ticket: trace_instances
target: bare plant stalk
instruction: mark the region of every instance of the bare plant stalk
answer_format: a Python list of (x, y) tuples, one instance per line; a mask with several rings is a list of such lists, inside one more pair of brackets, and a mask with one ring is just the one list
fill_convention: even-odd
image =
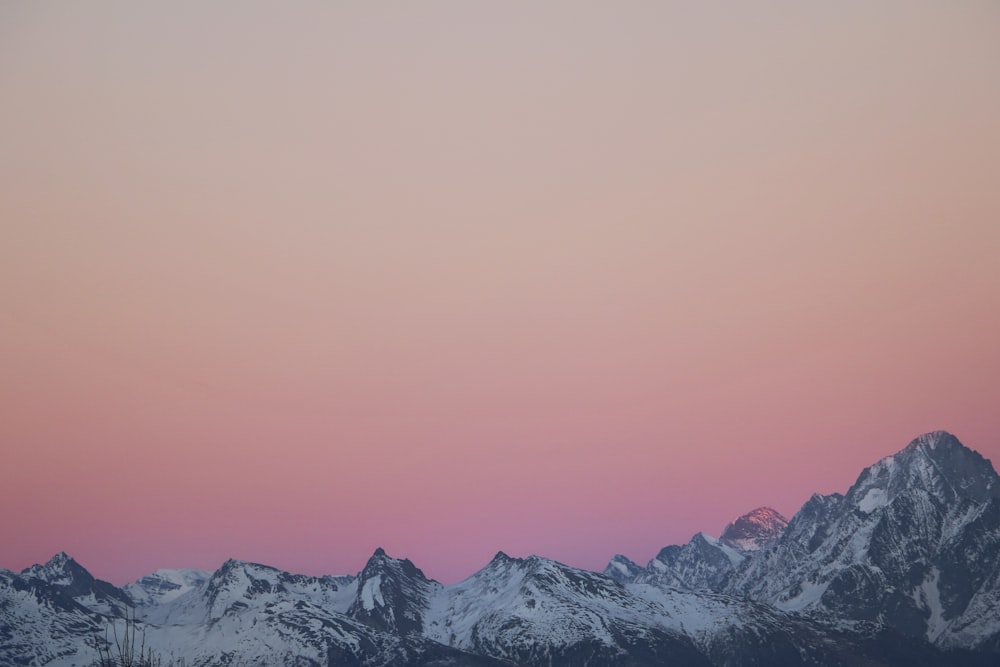
[(146, 648), (146, 632), (144, 627), (140, 630), (141, 638), (137, 651), (137, 621), (134, 609), (126, 609), (124, 619), (125, 623), (122, 635), (118, 635), (117, 622), (109, 622), (110, 630), (106, 625), (103, 643), (99, 638), (95, 638), (95, 645), (98, 655), (98, 660), (95, 667), (162, 667), (162, 661), (159, 656), (154, 655), (151, 648)]

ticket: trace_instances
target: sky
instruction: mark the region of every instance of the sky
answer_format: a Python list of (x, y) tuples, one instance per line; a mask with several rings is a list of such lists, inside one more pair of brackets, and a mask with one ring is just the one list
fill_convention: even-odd
[(229, 556), (311, 574), (357, 572), (379, 545), (445, 583), (461, 580), (502, 550), (600, 570), (616, 552), (644, 563), (664, 545), (685, 542), (699, 530), (717, 536), (731, 518), (764, 504), (791, 516), (813, 492), (845, 491), (863, 468), (929, 430), (946, 429), (993, 461), (1000, 461), (1000, 4), (986, 0), (807, 3), (619, 2), (429, 2), (3, 3), (0, 7), (0, 567), (18, 570), (64, 550), (101, 578), (120, 584), (160, 567), (216, 568)]

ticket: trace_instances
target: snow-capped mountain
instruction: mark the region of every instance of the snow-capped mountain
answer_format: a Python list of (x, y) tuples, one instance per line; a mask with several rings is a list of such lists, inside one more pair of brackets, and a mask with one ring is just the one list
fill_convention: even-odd
[(642, 567), (627, 557), (621, 554), (616, 554), (610, 561), (602, 573), (612, 579), (621, 583), (632, 582), (645, 571)]
[[(354, 594), (355, 577), (319, 577), (288, 573), (269, 566), (230, 559), (201, 586), (196, 589), (207, 606), (207, 619), (216, 620), (230, 613), (248, 609), (264, 608), (290, 598), (302, 601), (343, 614)], [(185, 603), (186, 599), (179, 597), (180, 603)]]
[(204, 584), (210, 579), (212, 573), (206, 571), (194, 569), (180, 569), (174, 570), (160, 569), (149, 575), (144, 576), (135, 582), (125, 585), (122, 589), (131, 599), (138, 606), (148, 607), (168, 602)]
[(691, 590), (717, 590), (721, 584), (745, 557), (740, 551), (704, 533), (698, 533), (686, 544), (682, 546), (671, 545), (664, 548), (648, 564), (645, 572), (633, 580), (640, 583), (654, 583)]
[(946, 432), (933, 432), (917, 438), (904, 449), (864, 470), (845, 496), (813, 496), (789, 524), (780, 541), (751, 558), (728, 581), (723, 590), (764, 601), (782, 609), (802, 612), (850, 623), (873, 623), (947, 647), (985, 647), (995, 650), (1000, 639), (1000, 478), (989, 462)]
[(430, 600), (443, 588), (440, 583), (429, 579), (407, 559), (400, 560), (389, 557), (382, 548), (378, 548), (368, 562), (358, 578), (355, 598), (347, 612), (349, 616), (377, 629), (402, 635), (420, 635), (424, 628), (424, 616)]
[(472, 652), (503, 657), (521, 665), (580, 664), (609, 665), (714, 665), (736, 667), (756, 665), (859, 664), (867, 655), (833, 629), (780, 611), (763, 604), (726, 595), (685, 591), (646, 583), (624, 583), (540, 557), (512, 558), (500, 551), (487, 566), (460, 584), (442, 587), (429, 604), (424, 617), (427, 637)]
[[(48, 665), (52, 664), (73, 665), (89, 665), (91, 657), (97, 657), (89, 652), (86, 643), (105, 629), (104, 618), (81, 605), (59, 585), (47, 583), (44, 579), (23, 576), (8, 570), (0, 570), (0, 665)], [(63, 660), (76, 657), (82, 653), (86, 656), (74, 663)]]
[(644, 664), (710, 665), (688, 636), (663, 621), (664, 610), (656, 604), (632, 594), (612, 580), (594, 573), (576, 569), (540, 557), (512, 558), (500, 551), (486, 567), (461, 583), (440, 589), (428, 605), (425, 635), (438, 642), (476, 653), (499, 656), (520, 664), (613, 664), (630, 656), (634, 660), (641, 656)]
[(124, 592), (108, 582), (96, 579), (84, 568), (64, 552), (60, 552), (44, 564), (37, 564), (23, 570), (20, 576), (25, 579), (38, 581), (50, 586), (89, 609), (103, 613), (120, 613), (133, 604), (129, 596)]
[(183, 655), (192, 665), (212, 665), (235, 659), (253, 664), (354, 665), (419, 665), (436, 661), (441, 665), (493, 664), (490, 660), (434, 644), (419, 637), (403, 637), (349, 617), (346, 613), (357, 597), (359, 579), (353, 576), (321, 577), (293, 574), (268, 566), (231, 559), (203, 583), (165, 603), (139, 609), (139, 618), (158, 627), (153, 646), (198, 646), (197, 650)]
[(728, 579), (749, 557), (750, 553), (775, 543), (787, 526), (787, 520), (771, 508), (761, 507), (739, 517), (728, 524), (719, 539), (704, 533), (697, 533), (686, 545), (672, 545), (665, 547), (643, 568), (622, 555), (616, 555), (605, 569), (604, 574), (623, 583), (648, 583), (696, 591), (719, 591)]
[(941, 647), (985, 648), (994, 652), (1000, 645), (1000, 480), (989, 461), (963, 445), (950, 433), (939, 431), (920, 436), (897, 454), (884, 458), (862, 472), (847, 494), (814, 495), (789, 522), (769, 508), (759, 508), (731, 522), (718, 540), (700, 532), (686, 545), (665, 547), (644, 569), (620, 555), (611, 560), (604, 573), (618, 581), (724, 593), (753, 600), (854, 631), (869, 633), (887, 629), (909, 637), (919, 637)]
[[(184, 664), (197, 666), (222, 665), (507, 665), (488, 656), (471, 655), (417, 636), (403, 637), (354, 620), (344, 613), (356, 597), (357, 577), (301, 576), (258, 564), (230, 560), (209, 576), (197, 570), (161, 570), (125, 587), (137, 593), (134, 610), (137, 632), (145, 646), (166, 660), (184, 660)], [(31, 664), (73, 667), (91, 666), (98, 656), (93, 642), (126, 632), (125, 614), (106, 614), (76, 602), (66, 594), (61, 583), (48, 584), (35, 577), (24, 581), (12, 573), (0, 582), (0, 664)], [(18, 598), (17, 592), (28, 584), (36, 587)], [(5, 613), (9, 605), (19, 614)]]
[(768, 507), (760, 507), (735, 519), (727, 525), (719, 539), (722, 544), (744, 551), (755, 551), (773, 544), (781, 537), (788, 525), (788, 520), (775, 510)]
[(105, 631), (124, 633), (127, 613), (146, 645), (163, 658), (194, 667), (214, 665), (690, 665), (994, 665), (1000, 658), (1000, 479), (990, 463), (945, 432), (918, 437), (908, 447), (864, 470), (846, 494), (814, 495), (789, 522), (769, 508), (759, 508), (730, 522), (719, 539), (699, 532), (686, 545), (666, 547), (644, 567), (617, 555), (601, 575), (539, 557), (513, 558), (502, 553), (465, 581), (447, 586), (427, 578), (413, 563), (376, 550), (359, 575), (309, 577), (239, 560), (227, 560), (217, 571), (159, 570), (121, 588), (96, 579), (65, 553), (18, 573), (0, 569), (0, 665), (92, 666)]

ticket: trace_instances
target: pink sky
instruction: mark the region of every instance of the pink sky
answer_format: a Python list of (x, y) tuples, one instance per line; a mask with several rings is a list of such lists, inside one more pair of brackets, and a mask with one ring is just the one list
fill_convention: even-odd
[(717, 535), (734, 515), (765, 504), (790, 516), (814, 492), (844, 491), (864, 467), (925, 431), (944, 428), (994, 461), (1000, 458), (1000, 6), (996, 2), (777, 3), (752, 9), (705, 3), (304, 3), (294, 8), (266, 3), (45, 3), (6, 4), (0, 10), (0, 437), (5, 475), (0, 492), (0, 566), (18, 570), (64, 549), (99, 576), (120, 584), (158, 567), (216, 567), (229, 556), (308, 573), (357, 572), (377, 545), (414, 560), (430, 576), (452, 582), (473, 573), (499, 549), (599, 569), (618, 551), (640, 562), (701, 530)]

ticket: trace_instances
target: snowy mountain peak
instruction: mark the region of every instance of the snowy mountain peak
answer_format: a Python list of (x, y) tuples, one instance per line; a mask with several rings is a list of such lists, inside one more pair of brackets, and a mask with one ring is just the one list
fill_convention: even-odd
[(921, 435), (914, 439), (908, 446), (908, 448), (922, 448), (932, 450), (940, 447), (963, 447), (957, 438), (949, 432), (944, 430), (936, 430)]
[(899, 494), (922, 493), (938, 502), (953, 503), (963, 501), (981, 503), (993, 498), (1000, 498), (1000, 480), (991, 463), (977, 452), (966, 447), (954, 436), (944, 431), (936, 431), (919, 436), (894, 455), (882, 459), (863, 471), (847, 494), (847, 500), (863, 512), (870, 513), (891, 503)]
[[(167, 577), (151, 576), (131, 585), (154, 598), (153, 603), (175, 601), (180, 602), (188, 598), (187, 592), (201, 599), (208, 618), (212, 623), (224, 618), (234, 618), (250, 609), (268, 609), (280, 601), (295, 597), (321, 608), (345, 612), (355, 597), (354, 578), (294, 574), (266, 565), (229, 559), (205, 582), (197, 584), (198, 571), (175, 571)], [(166, 589), (165, 595), (158, 592), (160, 586)], [(170, 578), (163, 584), (156, 579)]]
[(123, 588), (137, 605), (146, 606), (168, 602), (177, 598), (192, 590), (199, 588), (208, 582), (213, 573), (195, 569), (159, 569), (152, 573), (146, 575), (127, 585)]
[(991, 468), (989, 462), (976, 452), (966, 447), (953, 435), (946, 431), (934, 431), (919, 436), (911, 441), (906, 447), (896, 454), (888, 458), (896, 460), (903, 464), (917, 460), (922, 457), (941, 463), (955, 457), (972, 461), (974, 466)]
[(364, 579), (386, 572), (396, 573), (405, 578), (413, 578), (428, 581), (423, 572), (408, 559), (399, 559), (389, 556), (382, 548), (378, 548), (369, 559), (359, 578)]
[(845, 622), (882, 624), (910, 637), (923, 637), (940, 645), (974, 645), (998, 630), (989, 628), (979, 619), (991, 614), (995, 618), (1000, 587), (995, 558), (1000, 542), (1000, 480), (990, 462), (948, 433), (939, 431), (919, 436), (901, 450), (864, 469), (846, 495), (813, 496), (794, 517), (775, 547), (758, 552), (725, 585), (725, 592), (746, 595), (771, 603), (786, 611), (834, 615)]
[(232, 558), (229, 558), (224, 562), (216, 572), (217, 574), (223, 572), (235, 569), (240, 568), (246, 564), (245, 561), (240, 560)]
[[(625, 586), (596, 573), (578, 569), (535, 555), (522, 558), (497, 558), (463, 582), (448, 587), (432, 602), (425, 620), (426, 635), (438, 642), (478, 653), (487, 653), (519, 665), (642, 665), (664, 664), (710, 665), (687, 638), (669, 628), (664, 609), (628, 591)], [(656, 618), (653, 624), (641, 619)]]
[(25, 569), (20, 573), (24, 576), (40, 579), (50, 584), (69, 585), (76, 579), (90, 577), (89, 573), (64, 551), (60, 551), (43, 564), (35, 564)]
[(111, 584), (95, 578), (73, 558), (61, 551), (44, 564), (35, 564), (23, 570), (20, 576), (30, 579), (36, 579), (58, 589), (78, 602), (98, 611), (108, 611), (132, 606), (132, 601), (129, 596)]
[(64, 551), (60, 551), (51, 558), (47, 563), (47, 565), (52, 566), (62, 566), (71, 562), (76, 562)]
[(234, 558), (228, 558), (220, 568), (220, 571), (237, 568), (244, 568), (248, 567), (252, 568), (259, 567), (271, 567)]
[(369, 560), (358, 578), (355, 598), (347, 612), (349, 616), (379, 630), (406, 635), (419, 634), (423, 628), (423, 617), (430, 598), (442, 585), (426, 578), (422, 571), (408, 559), (396, 559), (387, 555), (380, 547)]
[(625, 556), (617, 553), (610, 561), (602, 574), (622, 583), (634, 581), (644, 570), (641, 566)]
[(746, 551), (755, 551), (774, 543), (781, 537), (788, 525), (787, 519), (775, 510), (768, 507), (759, 507), (735, 519), (726, 526), (720, 538), (721, 543)]

